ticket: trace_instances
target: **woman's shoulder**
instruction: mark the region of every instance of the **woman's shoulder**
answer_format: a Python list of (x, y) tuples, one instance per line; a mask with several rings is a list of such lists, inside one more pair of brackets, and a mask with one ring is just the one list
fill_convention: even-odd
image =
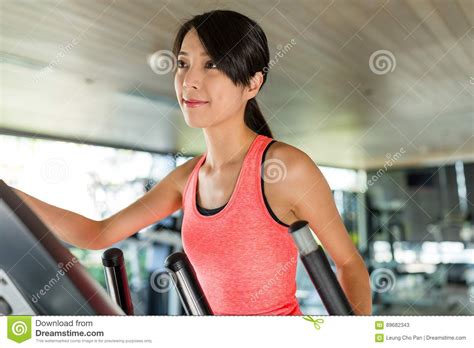
[(197, 164), (202, 155), (198, 155), (190, 159), (173, 170), (173, 176), (175, 181), (176, 181), (178, 189), (180, 190), (181, 194), (183, 193), (186, 183), (190, 175)]
[(284, 164), (289, 165), (293, 165), (297, 163), (306, 162), (310, 161), (314, 163), (312, 159), (303, 151), (296, 147), (281, 141), (277, 140), (268, 148), (265, 156), (265, 160), (281, 161)]
[(271, 178), (278, 176), (280, 180), (271, 180), (272, 185), (272, 189), (279, 197), (285, 197), (289, 202), (294, 202), (296, 196), (300, 195), (301, 191), (319, 181), (324, 177), (313, 159), (302, 150), (284, 142), (277, 141), (268, 148), (263, 165), (264, 171), (264, 175), (267, 175), (267, 171)]

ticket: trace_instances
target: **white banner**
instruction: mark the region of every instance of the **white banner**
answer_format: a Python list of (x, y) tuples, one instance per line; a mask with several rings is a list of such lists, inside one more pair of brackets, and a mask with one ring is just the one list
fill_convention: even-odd
[(208, 316), (204, 317), (182, 316), (134, 316), (130, 317), (110, 316), (10, 316), (0, 318), (0, 347), (28, 347), (36, 346), (51, 347), (80, 346), (95, 347), (112, 347), (128, 345), (135, 347), (188, 347), (196, 346), (213, 347), (294, 347), (301, 344), (309, 344), (313, 347), (330, 347), (342, 345), (346, 347), (433, 347), (473, 347), (473, 317), (465, 316), (368, 316), (346, 317), (324, 316), (275, 316), (271, 317), (249, 316)]

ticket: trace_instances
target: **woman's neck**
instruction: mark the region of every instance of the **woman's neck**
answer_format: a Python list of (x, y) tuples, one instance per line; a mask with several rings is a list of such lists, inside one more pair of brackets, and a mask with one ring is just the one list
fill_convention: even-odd
[(245, 156), (254, 139), (259, 135), (245, 125), (238, 127), (223, 127), (220, 125), (216, 128), (207, 128), (203, 130), (205, 138), (207, 150), (206, 161), (204, 165), (211, 171), (218, 170), (224, 166), (233, 163), (240, 163)]

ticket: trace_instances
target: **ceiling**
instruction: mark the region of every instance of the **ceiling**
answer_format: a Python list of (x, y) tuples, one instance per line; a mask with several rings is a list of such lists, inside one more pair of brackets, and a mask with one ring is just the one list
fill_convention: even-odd
[(269, 80), (257, 98), (276, 139), (289, 143), (308, 153), (318, 164), (365, 169), (386, 166), (409, 166), (445, 163), (460, 159), (474, 161), (474, 0), (408, 0), (238, 1), (133, 1), (117, 0), (9, 1), (1, 0), (0, 49), (1, 94), (0, 128), (34, 134), (64, 137), (78, 141), (108, 143), (164, 151), (178, 151), (194, 154), (202, 152), (205, 146), (202, 130), (187, 127), (176, 101), (172, 73), (158, 75), (147, 65), (147, 57), (158, 50), (169, 50), (180, 23), (193, 15), (217, 8), (237, 10), (256, 20), (266, 32), (273, 61)]

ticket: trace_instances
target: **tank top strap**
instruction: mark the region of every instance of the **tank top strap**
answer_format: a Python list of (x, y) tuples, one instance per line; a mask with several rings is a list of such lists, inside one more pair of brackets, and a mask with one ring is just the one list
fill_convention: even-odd
[(268, 144), (274, 140), (271, 138), (263, 135), (259, 135), (257, 140), (252, 148), (252, 151), (248, 155), (246, 163), (246, 168), (243, 168), (245, 171), (242, 179), (240, 185), (242, 186), (240, 192), (244, 192), (247, 197), (250, 195), (254, 198), (256, 203), (260, 199), (261, 193), (262, 164), (263, 154)]
[(205, 159), (205, 153), (203, 153), (200, 157), (189, 176), (187, 180), (183, 191), (182, 198), (182, 209), (184, 214), (185, 208), (190, 206), (190, 204), (194, 204), (193, 198), (192, 196), (193, 188), (196, 184), (198, 171)]

